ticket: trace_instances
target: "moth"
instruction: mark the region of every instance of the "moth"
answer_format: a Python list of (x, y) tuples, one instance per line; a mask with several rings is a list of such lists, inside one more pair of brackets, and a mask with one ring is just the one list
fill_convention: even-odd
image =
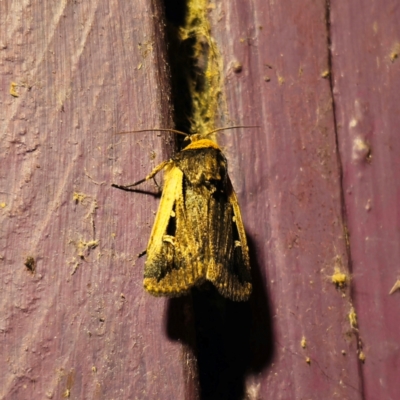
[(164, 169), (164, 185), (159, 206), (146, 251), (147, 257), (144, 269), (144, 287), (151, 295), (174, 297), (185, 294), (194, 286), (199, 286), (209, 280), (224, 297), (237, 301), (244, 301), (248, 299), (252, 290), (251, 275), (248, 246), (237, 197), (232, 186), (228, 173), (227, 161), (220, 147), (213, 141), (207, 138), (210, 134), (225, 129), (240, 128), (236, 126), (227, 128), (219, 128), (205, 134), (188, 135), (182, 132), (170, 129), (148, 129), (132, 132), (155, 131), (168, 131), (185, 135), (191, 143), (172, 158), (163, 162), (154, 168), (152, 172), (143, 179), (131, 185), (125, 186), (113, 184), (112, 186), (123, 190), (134, 191), (133, 187), (153, 178)]

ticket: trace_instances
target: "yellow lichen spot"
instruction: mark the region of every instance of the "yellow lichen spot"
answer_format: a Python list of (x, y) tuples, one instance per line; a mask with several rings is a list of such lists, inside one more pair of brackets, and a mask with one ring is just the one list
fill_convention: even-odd
[(284, 77), (278, 75), (278, 81), (279, 85), (281, 85), (285, 83), (285, 81)]
[(400, 44), (398, 41), (393, 47), (391, 52), (390, 55), (390, 61), (393, 62), (399, 57), (400, 53)]
[(310, 365), (311, 364), (311, 360), (308, 356), (306, 359), (306, 363)]
[(307, 342), (305, 337), (303, 336), (300, 343), (302, 348), (305, 349), (307, 345)]
[(304, 71), (303, 68), (304, 67), (299, 67), (298, 74), (299, 78), (300, 77), (302, 76)]
[(183, 42), (189, 39), (192, 43), (192, 49), (191, 58), (200, 68), (198, 72), (205, 78), (202, 85), (196, 84), (197, 78), (191, 81), (189, 86), (193, 104), (191, 123), (191, 131), (200, 133), (209, 132), (214, 128), (215, 119), (220, 107), (223, 95), (222, 88), (223, 86), (221, 78), (223, 67), (223, 61), (216, 43), (212, 37), (209, 18), (210, 8), (214, 5), (207, 0), (188, 0), (186, 5), (187, 9), (186, 16), (184, 23), (179, 30), (179, 39)]
[(398, 279), (395, 283), (391, 290), (390, 289), (389, 295), (393, 294), (395, 292), (400, 289), (400, 279)]
[(83, 258), (86, 251), (94, 249), (99, 246), (99, 240), (91, 240), (87, 242), (83, 241), (84, 240), (79, 240), (76, 246), (78, 250), (78, 255)]
[(340, 271), (341, 270), (337, 267), (335, 267), (334, 273), (331, 278), (333, 283), (338, 287), (340, 288), (344, 288), (345, 287), (347, 283), (347, 279), (348, 279), (346, 274)]
[(92, 366), (92, 367), (91, 369), (94, 374), (95, 372), (96, 374), (97, 370), (96, 366)]
[(19, 95), (17, 91), (16, 90), (17, 86), (18, 88), (18, 84), (14, 82), (11, 82), (10, 87), (9, 93), (14, 97), (19, 97)]
[(81, 203), (85, 200), (87, 196), (85, 194), (78, 192), (74, 192), (73, 195), (73, 201), (75, 201), (77, 203)]
[(66, 389), (62, 395), (63, 398), (69, 398), (71, 393), (69, 389)]
[(87, 248), (93, 249), (97, 247), (99, 244), (99, 240), (92, 240), (86, 243)]
[(322, 72), (321, 75), (322, 78), (328, 78), (330, 74), (330, 71), (328, 70), (326, 70)]
[(1, 202), (0, 205), (1, 208), (5, 208), (6, 207), (6, 203), (5, 202)]
[(358, 324), (357, 319), (357, 315), (354, 308), (352, 306), (351, 309), (348, 315), (349, 320), (350, 324), (353, 329), (356, 329)]
[(238, 61), (236, 61), (232, 63), (232, 69), (235, 73), (239, 73), (242, 72), (243, 68), (243, 65)]
[(32, 256), (28, 256), (24, 264), (27, 269), (33, 274), (35, 273), (36, 268), (36, 264), (35, 260)]
[(355, 161), (360, 161), (364, 160), (368, 162), (371, 162), (372, 158), (372, 154), (371, 147), (367, 141), (360, 137), (356, 137), (353, 141), (352, 155), (352, 159)]
[(362, 350), (361, 352), (360, 350), (359, 355), (358, 357), (361, 362), (364, 363), (366, 359), (366, 356), (364, 352)]
[(353, 128), (357, 126), (358, 122), (356, 118), (352, 118), (349, 123), (349, 128)]

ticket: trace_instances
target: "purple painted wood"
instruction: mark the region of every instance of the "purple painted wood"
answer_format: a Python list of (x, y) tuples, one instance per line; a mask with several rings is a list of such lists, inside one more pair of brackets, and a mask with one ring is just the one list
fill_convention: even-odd
[[(230, 163), (230, 174), (239, 197), (248, 234), (253, 245), (253, 266), (260, 268), (262, 283), (269, 297), (274, 337), (270, 344), (275, 352), (271, 361), (266, 360), (258, 374), (249, 375), (246, 382), (247, 397), (253, 399), (331, 399), (335, 398), (362, 399), (357, 350), (357, 337), (350, 327), (348, 317), (352, 304), (349, 290), (342, 292), (336, 289), (330, 278), (338, 265), (346, 273), (348, 264), (342, 209), (340, 170), (336, 142), (334, 113), (329, 79), (324, 79), (329, 68), (327, 27), (325, 1), (304, 1), (300, 2), (286, 1), (273, 2), (219, 1), (210, 14), (213, 23), (212, 31), (223, 54), (227, 110), (224, 115), (224, 123), (257, 124), (261, 127), (259, 131), (247, 130), (237, 134), (229, 133), (221, 135)], [(257, 283), (253, 299), (253, 314), (259, 320), (266, 317), (259, 312), (263, 299)], [(241, 72), (234, 68), (235, 62), (242, 65)], [(306, 341), (306, 348), (300, 347), (303, 336)]]
[[(331, 26), (326, 22), (327, 10), (325, 1), (222, 0), (209, 5), (212, 32), (223, 57), (224, 98), (220, 124), (259, 124), (261, 129), (222, 133), (218, 137), (228, 157), (230, 175), (239, 197), (252, 254), (254, 294), (249, 304), (230, 309), (236, 324), (226, 334), (226, 346), (232, 354), (244, 352), (249, 354), (240, 376), (248, 399), (396, 399), (400, 333), (396, 319), (399, 312), (398, 292), (387, 294), (399, 276), (399, 184), (397, 180), (399, 144), (394, 133), (398, 126), (399, 16), (395, 1), (373, 2), (366, 8), (361, 4), (340, 2), (331, 5)], [(145, 248), (158, 201), (151, 196), (123, 193), (109, 187), (110, 183), (132, 183), (169, 155), (172, 143), (165, 135), (152, 134), (115, 136), (114, 132), (152, 126), (171, 126), (169, 88), (160, 10), (149, 1), (121, 2), (103, 0), (57, 4), (2, 2), (0, 18), (1, 157), (2, 161), (0, 195), (1, 341), (0, 398), (57, 398), (69, 394), (70, 398), (197, 399), (197, 380), (194, 368), (190, 300), (167, 301), (150, 297), (142, 289), (143, 260), (136, 261), (136, 255)], [(339, 291), (330, 281), (336, 267), (352, 275), (351, 287)], [(248, 347), (237, 340), (235, 329), (249, 324)], [(348, 316), (353, 306), (358, 316), (358, 329), (351, 328)], [(34, 274), (24, 264), (29, 256), (36, 260)], [(350, 234), (350, 254), (346, 246), (346, 225)], [(361, 347), (366, 356), (365, 365), (358, 360)], [(327, 44), (332, 41), (331, 67)]]
[[(165, 332), (166, 300), (153, 298), (142, 291), (142, 262), (136, 262), (136, 255), (145, 248), (158, 201), (151, 196), (128, 194), (109, 187), (111, 183), (129, 183), (143, 177), (159, 162), (167, 157), (166, 137), (157, 134), (117, 136), (112, 134), (128, 129), (170, 124), (168, 104), (169, 88), (164, 51), (165, 44), (159, 26), (163, 26), (160, 10), (151, 6), (149, 1), (120, 2), (99, 0), (80, 2), (2, 2), (0, 15), (1, 65), (1, 159), (0, 186), (1, 246), (0, 391), (1, 399), (36, 399), (68, 397), (72, 399), (180, 399), (185, 398), (189, 380), (182, 364), (182, 346), (168, 338)], [(34, 275), (23, 264), (30, 255), (37, 261)], [(17, 83), (13, 87), (18, 97), (10, 95), (11, 82)]]
[(350, 239), (352, 264), (353, 298), (358, 315), (359, 333), (366, 359), (362, 369), (363, 386), (366, 399), (395, 399), (399, 398), (398, 379), (400, 368), (400, 326), (398, 322), (400, 311), (400, 292), (388, 293), (400, 277), (400, 180), (400, 142), (398, 132), (400, 124), (400, 93), (398, 89), (400, 78), (400, 10), (398, 2), (390, 0), (382, 2), (374, 1), (368, 3), (339, 1), (332, 3), (332, 49), (335, 108), (337, 112), (337, 127), (341, 159), (343, 166), (343, 186)]

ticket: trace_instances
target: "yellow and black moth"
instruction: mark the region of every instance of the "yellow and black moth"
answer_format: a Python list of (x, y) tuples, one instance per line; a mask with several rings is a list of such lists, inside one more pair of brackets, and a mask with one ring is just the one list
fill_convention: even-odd
[[(153, 295), (175, 297), (187, 293), (191, 287), (200, 285), (209, 280), (224, 297), (237, 301), (244, 301), (249, 298), (252, 288), (248, 246), (237, 197), (234, 191), (228, 174), (226, 158), (217, 144), (206, 137), (212, 133), (226, 128), (220, 128), (203, 135), (198, 134), (187, 136), (191, 143), (172, 158), (159, 164), (147, 177), (129, 186), (111, 185), (124, 190), (134, 191), (133, 187), (147, 180), (154, 178), (157, 173), (164, 169), (164, 185), (160, 203), (146, 251), (147, 255), (144, 271), (144, 288)], [(171, 129), (148, 129), (134, 132), (165, 130), (185, 134)]]

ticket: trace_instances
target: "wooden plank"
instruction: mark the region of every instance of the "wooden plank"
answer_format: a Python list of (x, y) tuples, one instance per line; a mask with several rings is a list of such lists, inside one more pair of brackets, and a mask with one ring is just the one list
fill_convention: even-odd
[[(114, 1), (50, 4), (3, 3), (0, 19), (2, 158), (0, 203), (1, 233), (0, 241), (2, 306), (1, 343), (0, 396), (16, 399), (70, 396), (74, 398), (197, 398), (197, 378), (192, 354), (197, 346), (202, 398), (357, 398), (395, 397), (395, 375), (398, 357), (397, 294), (387, 295), (398, 277), (398, 201), (396, 180), (398, 144), (393, 133), (397, 126), (398, 32), (395, 3), (385, 1), (385, 5), (332, 4), (331, 25), (326, 22), (326, 2), (311, 2), (223, 0), (208, 5), (212, 32), (221, 53), (224, 98), (221, 102), (220, 124), (259, 124), (261, 130), (233, 132), (218, 135), (229, 161), (230, 175), (239, 197), (251, 248), (255, 291), (250, 303), (222, 303), (210, 293), (194, 293), (194, 319), (190, 297), (169, 301), (149, 297), (142, 289), (142, 261), (136, 261), (136, 255), (145, 248), (158, 201), (154, 197), (111, 190), (109, 183), (133, 183), (170, 154), (171, 140), (161, 135), (113, 136), (116, 131), (153, 126), (171, 126), (162, 19), (158, 8), (145, 1), (123, 4)], [(337, 289), (331, 282), (335, 269), (349, 273), (345, 224), (350, 232), (352, 289)], [(348, 316), (354, 306), (358, 316), (358, 330), (351, 326)], [(363, 366), (358, 359), (361, 343), (367, 358)], [(333, 44), (331, 72), (328, 42)], [(334, 108), (329, 75), (333, 74)], [(192, 329), (197, 328), (197, 344), (193, 343)]]
[[(121, 2), (100, 0), (79, 2), (2, 2), (0, 15), (2, 160), (0, 201), (1, 229), (1, 295), (0, 397), (5, 399), (50, 398), (143, 399), (184, 399), (191, 379), (184, 372), (182, 346), (165, 335), (167, 301), (148, 296), (142, 289), (142, 269), (136, 255), (145, 248), (158, 201), (152, 196), (124, 193), (110, 187), (111, 183), (130, 183), (143, 177), (159, 162), (167, 158), (171, 143), (166, 135), (114, 136), (115, 132), (142, 127), (170, 125), (169, 85), (166, 67), (162, 17), (159, 8), (148, 1)], [(31, 273), (24, 264), (29, 256), (35, 260), (35, 272)], [(15, 93), (9, 94), (12, 82)], [(150, 183), (146, 189), (155, 190)]]
[(400, 10), (397, 1), (351, 2), (340, 1), (332, 3), (332, 51), (335, 104), (340, 152), (343, 168), (343, 186), (351, 249), (353, 299), (357, 313), (360, 342), (366, 357), (362, 372), (364, 399), (382, 398), (389, 399), (398, 399), (398, 384), (400, 349), (400, 327), (397, 320), (400, 310), (400, 291), (388, 295), (400, 275), (399, 259), (400, 255), (400, 219), (399, 215), (400, 199), (400, 183), (398, 178), (400, 170), (400, 142), (398, 132), (400, 124), (400, 94), (398, 87), (400, 76)]
[[(340, 169), (337, 151), (332, 97), (329, 80), (324, 78), (329, 67), (326, 5), (325, 1), (275, 2), (217, 1), (210, 14), (212, 31), (223, 57), (226, 108), (223, 115), (223, 123), (258, 124), (261, 130), (221, 134), (218, 139), (224, 144), (230, 165), (230, 174), (239, 196), (246, 228), (252, 245), (252, 255), (256, 282), (252, 300), (251, 357), (246, 366), (253, 374), (243, 372), (241, 376), (248, 398), (281, 399), (361, 398), (361, 383), (357, 350), (357, 337), (349, 324), (348, 315), (352, 306), (348, 290), (337, 290), (330, 280), (336, 267), (346, 274), (348, 266), (342, 211)], [(267, 336), (269, 323), (273, 328), (273, 338)], [(306, 348), (300, 347), (303, 336), (306, 340)], [(236, 343), (239, 349), (243, 343)]]

